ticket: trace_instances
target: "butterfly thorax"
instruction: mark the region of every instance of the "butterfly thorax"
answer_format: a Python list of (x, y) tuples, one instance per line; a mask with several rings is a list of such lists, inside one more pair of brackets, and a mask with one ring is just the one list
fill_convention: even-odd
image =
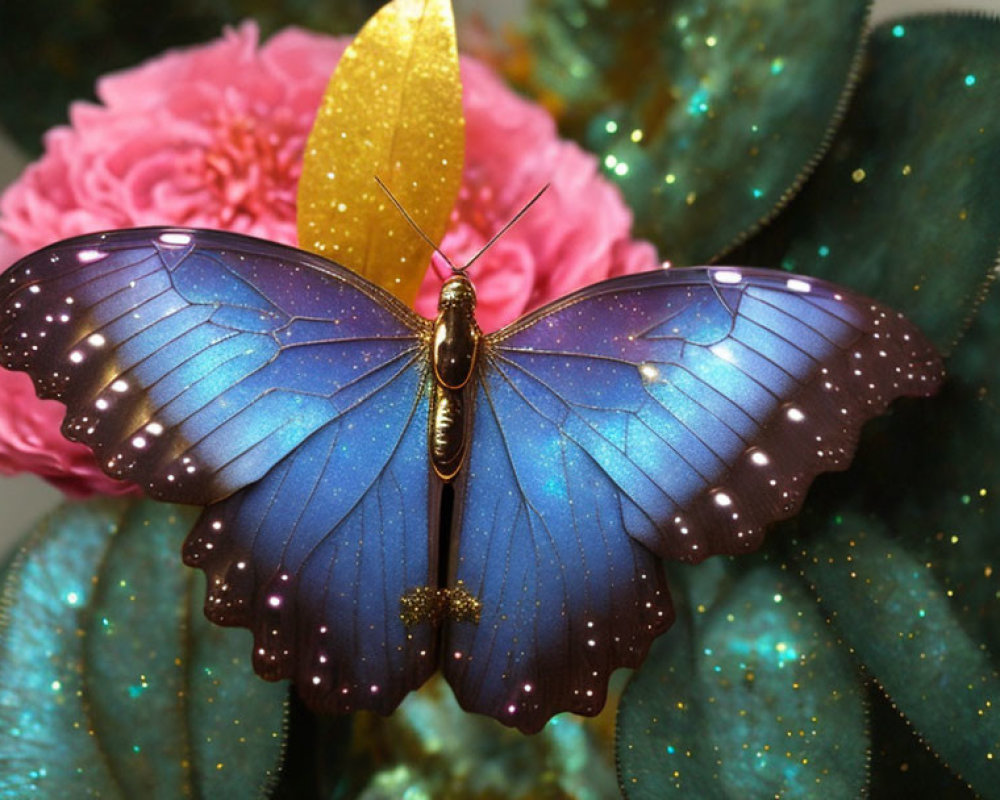
[(475, 320), (476, 291), (465, 275), (455, 274), (443, 284), (439, 298), (439, 309), (433, 332), (431, 357), (433, 368), (434, 388), (429, 427), (429, 446), (431, 460), (436, 473), (443, 480), (450, 481), (458, 472), (463, 462), (468, 440), (468, 405), (465, 400), (465, 389), (474, 372), (481, 333)]

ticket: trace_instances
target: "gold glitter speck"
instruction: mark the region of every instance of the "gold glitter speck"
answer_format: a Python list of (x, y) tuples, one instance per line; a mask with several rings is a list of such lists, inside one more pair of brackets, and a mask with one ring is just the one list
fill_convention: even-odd
[(400, 619), (408, 628), (421, 622), (428, 621), (436, 624), (443, 618), (447, 602), (447, 597), (441, 589), (428, 586), (422, 586), (409, 590), (400, 597)]
[(459, 580), (451, 590), (442, 590), (447, 594), (448, 604), (448, 617), (454, 621), (469, 621), (475, 623), (480, 621), (482, 606), (481, 601), (469, 592), (465, 587), (463, 581)]
[(446, 616), (453, 621), (479, 623), (483, 603), (465, 588), (464, 582), (459, 580), (453, 588), (438, 588), (427, 586), (417, 587), (406, 592), (400, 597), (400, 618), (407, 627), (426, 621), (437, 624)]

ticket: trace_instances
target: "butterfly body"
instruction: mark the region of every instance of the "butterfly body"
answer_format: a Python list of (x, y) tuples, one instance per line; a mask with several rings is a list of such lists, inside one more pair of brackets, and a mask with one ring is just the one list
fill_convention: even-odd
[(429, 429), (429, 449), (434, 470), (442, 480), (451, 481), (460, 469), (466, 453), (471, 420), (467, 387), (472, 379), (476, 366), (481, 333), (475, 319), (475, 290), (468, 278), (461, 274), (455, 274), (442, 285), (439, 298), (439, 313), (433, 328), (431, 354), (432, 369), (435, 382)]
[[(602, 707), (612, 670), (637, 664), (674, 618), (661, 558), (699, 561), (712, 554), (748, 552), (759, 545), (766, 525), (796, 512), (814, 475), (847, 466), (862, 424), (899, 395), (930, 395), (942, 380), (941, 360), (915, 327), (886, 307), (820, 280), (763, 270), (711, 267), (632, 274), (582, 289), (488, 335), (475, 326), (473, 284), (461, 273), (444, 282), (437, 320), (426, 320), (346, 268), (302, 251), (229, 233), (151, 227), (78, 237), (27, 256), (0, 277), (0, 351), (5, 367), (28, 372), (39, 394), (66, 404), (65, 434), (91, 447), (107, 473), (132, 480), (155, 497), (205, 508), (183, 546), (184, 560), (207, 574), (206, 615), (220, 624), (245, 626), (254, 633), (254, 668), (267, 679), (291, 678), (310, 707), (333, 713), (368, 708), (386, 714), (439, 668), (462, 705), (530, 733), (560, 710), (594, 715)], [(445, 518), (441, 498), (449, 481), (455, 506)]]

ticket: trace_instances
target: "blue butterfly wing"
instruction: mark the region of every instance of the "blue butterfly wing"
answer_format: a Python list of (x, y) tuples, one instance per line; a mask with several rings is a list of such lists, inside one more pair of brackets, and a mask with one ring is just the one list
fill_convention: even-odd
[(228, 233), (154, 228), (96, 234), (63, 242), (29, 256), (4, 273), (0, 302), (4, 364), (31, 374), (40, 396), (61, 400), (69, 409), (63, 428), (67, 436), (90, 446), (110, 476), (134, 480), (160, 500), (206, 505), (258, 479), (315, 431), (374, 391), (395, 372), (423, 357), (416, 342), (426, 323), (385, 292), (335, 264), (291, 248)]
[(54, 245), (17, 263), (0, 278), (0, 338), (5, 366), (29, 372), (40, 395), (67, 404), (64, 433), (91, 446), (108, 474), (133, 480), (160, 499), (208, 506), (184, 547), (187, 561), (204, 569), (209, 579), (206, 613), (219, 623), (249, 626), (255, 635), (255, 665), (268, 678), (291, 676), (321, 707), (390, 709), (435, 668), (436, 636), (427, 624), (407, 631), (399, 621), (399, 597), (416, 586), (436, 585), (436, 517), (436, 499), (426, 455), (427, 323), (386, 293), (338, 265), (294, 249), (227, 233), (155, 227), (86, 236)]
[(645, 273), (597, 284), (540, 310), (488, 338), (476, 399), (474, 432), (452, 536), (454, 552), (447, 584), (459, 584), (482, 604), (479, 621), (450, 619), (444, 634), (444, 671), (462, 705), (533, 732), (558, 710), (595, 713), (603, 703), (608, 676), (615, 667), (635, 665), (673, 616), (656, 556), (696, 562), (712, 554), (744, 552), (759, 545), (765, 525), (796, 512), (812, 479), (820, 472), (847, 466), (862, 424), (898, 396), (932, 394), (942, 375), (940, 359), (913, 325), (883, 306), (822, 281), (753, 269), (699, 268)]

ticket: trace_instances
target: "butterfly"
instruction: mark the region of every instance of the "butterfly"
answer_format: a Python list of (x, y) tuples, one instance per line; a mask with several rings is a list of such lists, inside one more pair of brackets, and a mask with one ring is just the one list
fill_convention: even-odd
[(230, 233), (178, 228), (147, 228), (81, 236), (28, 255), (0, 277), (0, 337), (4, 367), (29, 373), (39, 395), (65, 403), (64, 434), (91, 447), (108, 475), (133, 481), (156, 499), (205, 507), (182, 547), (184, 560), (207, 574), (206, 615), (218, 624), (248, 627), (254, 634), (254, 667), (265, 679), (291, 678), (308, 706), (323, 713), (367, 709), (387, 714), (440, 668), (463, 707), (532, 733), (560, 710), (593, 715), (602, 708), (613, 669), (637, 666), (674, 617), (661, 559), (688, 561), (754, 550), (769, 523), (794, 514), (817, 473), (847, 467), (862, 424), (899, 395), (931, 395), (942, 379), (941, 359), (913, 324), (878, 303), (817, 279), (760, 269), (721, 267), (657, 270), (599, 282), (537, 310), (495, 333), (483, 334), (475, 324), (475, 288), (462, 269), (443, 282), (437, 320), (423, 319), (387, 292), (338, 264), (293, 248)]

